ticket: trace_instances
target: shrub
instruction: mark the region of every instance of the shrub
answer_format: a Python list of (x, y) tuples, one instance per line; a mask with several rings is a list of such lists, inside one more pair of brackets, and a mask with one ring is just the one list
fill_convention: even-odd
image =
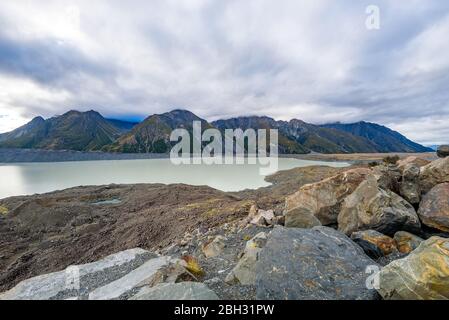
[(368, 163), (368, 166), (371, 168), (375, 167), (379, 165), (379, 163), (375, 161)]
[(400, 159), (400, 157), (396, 155), (392, 156), (388, 156), (383, 159), (383, 162), (386, 164), (396, 164)]
[(194, 257), (190, 256), (185, 256), (182, 258), (186, 263), (185, 268), (191, 273), (195, 276), (200, 276), (204, 275), (204, 272), (200, 266), (198, 262)]
[(5, 215), (9, 213), (9, 211), (6, 207), (2, 206), (0, 206), (0, 215)]

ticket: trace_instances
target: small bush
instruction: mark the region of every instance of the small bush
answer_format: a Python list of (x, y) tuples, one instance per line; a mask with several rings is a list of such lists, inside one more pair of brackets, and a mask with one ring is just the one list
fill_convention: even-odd
[(368, 166), (371, 168), (375, 167), (379, 165), (379, 163), (375, 161), (368, 163)]
[(195, 276), (200, 276), (204, 275), (204, 272), (200, 266), (198, 262), (194, 257), (190, 256), (185, 256), (182, 258), (186, 263), (186, 264), (185, 268), (191, 273)]
[(396, 164), (400, 159), (400, 157), (396, 155), (394, 156), (388, 156), (383, 159), (383, 162), (386, 164)]
[(6, 215), (10, 212), (9, 211), (6, 207), (2, 206), (0, 206), (0, 215)]

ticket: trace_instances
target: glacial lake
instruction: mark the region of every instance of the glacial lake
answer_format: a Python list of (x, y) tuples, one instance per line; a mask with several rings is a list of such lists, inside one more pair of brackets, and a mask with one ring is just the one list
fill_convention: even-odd
[[(195, 165), (175, 165), (168, 159), (145, 159), (143, 160), (118, 160), (36, 163), (26, 163), (0, 164), (0, 199), (11, 196), (39, 194), (77, 186), (117, 184), (158, 183), (169, 184), (182, 183), (192, 185), (206, 185), (224, 191), (238, 191), (246, 189), (254, 189), (271, 185), (263, 179), (267, 174), (261, 174), (259, 169), (267, 167), (259, 164), (243, 164), (221, 165), (209, 165), (205, 164)], [(278, 171), (307, 166), (322, 165), (337, 167), (347, 167), (349, 163), (337, 162), (324, 162), (285, 158), (278, 158)]]

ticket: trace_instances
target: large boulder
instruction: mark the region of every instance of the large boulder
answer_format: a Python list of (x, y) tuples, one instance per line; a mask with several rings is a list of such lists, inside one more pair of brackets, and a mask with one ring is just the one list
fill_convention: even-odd
[(444, 183), (436, 186), (427, 193), (424, 197), (419, 207), (418, 214), (423, 224), (433, 228), (438, 229), (445, 232), (449, 232), (449, 183)]
[(419, 246), (424, 240), (421, 238), (411, 233), (403, 231), (398, 231), (394, 236), (394, 240), (396, 241), (397, 247), (400, 253), (407, 254), (408, 254), (414, 250), (419, 247)]
[(416, 231), (420, 229), (420, 222), (413, 206), (398, 195), (389, 190), (381, 189), (375, 176), (371, 175), (349, 196), (344, 201), (338, 220), (338, 229), (349, 236), (354, 232), (372, 229), (387, 235), (393, 236), (398, 230)]
[(449, 157), (449, 145), (443, 145), (438, 147), (437, 152), (438, 157), (443, 158)]
[(136, 286), (146, 281), (150, 281), (161, 269), (170, 265), (175, 261), (168, 257), (160, 257), (141, 249), (132, 249), (111, 255), (99, 261), (87, 264), (69, 267), (64, 271), (43, 275), (26, 280), (20, 283), (15, 287), (0, 296), (0, 300), (47, 300), (54, 299), (58, 300), (65, 299), (111, 299), (118, 298), (132, 289)]
[(365, 251), (367, 255), (374, 259), (378, 259), (384, 256), (389, 255), (397, 251), (396, 243), (394, 239), (379, 232), (372, 230), (362, 231), (356, 232), (351, 235), (351, 239), (359, 245)]
[(420, 167), (414, 164), (409, 164), (404, 167), (402, 175), (402, 181), (400, 185), (399, 191), (401, 196), (410, 203), (415, 205), (420, 203), (421, 197), (421, 193), (419, 185), (419, 181)]
[(341, 204), (346, 196), (352, 193), (372, 170), (365, 168), (356, 168), (342, 173), (319, 182), (301, 187), (299, 191), (292, 195), (286, 198), (285, 217), (285, 227), (308, 227), (318, 225), (331, 225), (336, 223)]
[(259, 254), (266, 243), (267, 237), (266, 233), (262, 233), (264, 232), (258, 234), (252, 239), (247, 242), (245, 249), (238, 263), (228, 275), (225, 280), (229, 284), (239, 283), (243, 285), (253, 285), (256, 280), (256, 263), (257, 263)]
[(407, 300), (428, 300), (432, 299), (445, 300), (449, 300), (449, 239), (437, 237), (433, 237), (424, 242), (415, 250), (405, 258), (394, 261), (381, 270), (379, 276), (379, 286), (378, 291), (384, 299)]
[(203, 283), (189, 282), (182, 282), (178, 283), (163, 283), (153, 287), (143, 287), (137, 294), (130, 298), (130, 300), (146, 300), (150, 301), (159, 300), (175, 300), (184, 301), (193, 300), (197, 301), (210, 300), (219, 300), (219, 297)]
[(398, 169), (402, 172), (407, 165), (412, 164), (418, 166), (419, 168), (424, 166), (430, 163), (431, 161), (425, 159), (420, 157), (412, 156), (408, 156), (410, 157), (407, 157), (398, 161), (397, 164)]
[(222, 253), (226, 246), (226, 238), (220, 235), (217, 235), (213, 240), (202, 247), (203, 254), (208, 258), (216, 257)]
[(400, 183), (402, 176), (401, 172), (396, 164), (385, 164), (383, 165), (377, 166), (373, 168), (373, 173), (377, 180), (379, 187), (385, 190), (390, 190), (396, 193), (399, 193)]
[(368, 289), (366, 285), (368, 274), (365, 273), (368, 266), (377, 266), (377, 264), (367, 256), (360, 247), (343, 234), (331, 228), (325, 227), (317, 227), (310, 229), (303, 229), (276, 227), (269, 235), (267, 243), (260, 253), (256, 268), (256, 289), (257, 299), (266, 300), (349, 300), (368, 300), (377, 298), (377, 291)]
[(425, 166), (421, 168), (420, 173), (420, 186), (422, 194), (424, 194), (431, 190), (435, 186), (442, 183), (449, 183), (449, 157), (444, 158), (436, 160)]
[(284, 226), (291, 228), (311, 228), (317, 226), (321, 226), (322, 224), (320, 220), (306, 207), (298, 207), (285, 212), (285, 221)]

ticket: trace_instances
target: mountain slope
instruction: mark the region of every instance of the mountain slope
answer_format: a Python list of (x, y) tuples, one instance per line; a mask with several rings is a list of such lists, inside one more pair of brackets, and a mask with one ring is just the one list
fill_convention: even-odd
[(37, 117), (27, 124), (13, 131), (0, 135), (0, 148), (29, 148), (53, 150), (102, 151), (129, 153), (168, 153), (175, 143), (170, 142), (170, 136), (173, 129), (183, 128), (192, 133), (193, 121), (201, 121), (203, 131), (210, 128), (218, 128), (223, 134), (225, 129), (277, 129), (279, 133), (279, 154), (302, 154), (311, 152), (328, 153), (365, 153), (388, 152), (427, 152), (432, 150), (411, 141), (402, 135), (386, 127), (372, 123), (362, 122), (351, 124), (342, 124), (338, 123), (319, 126), (311, 124), (295, 119), (288, 122), (284, 121), (277, 121), (268, 117), (241, 117), (209, 123), (205, 120), (186, 110), (175, 110), (167, 113), (152, 115), (139, 124), (119, 120), (105, 119), (98, 113), (94, 111), (84, 112), (70, 111), (62, 115), (45, 120), (41, 117)]
[(311, 151), (322, 153), (343, 153), (366, 152), (376, 152), (376, 148), (366, 139), (341, 131), (333, 129), (323, 128), (294, 119), (289, 122), (281, 121), (277, 121), (268, 117), (241, 117), (225, 120), (219, 120), (211, 123), (216, 127), (222, 130), (240, 128), (244, 130), (249, 128), (258, 129), (279, 129), (279, 153), (308, 153)]
[(431, 152), (432, 149), (423, 146), (408, 139), (399, 133), (388, 128), (374, 123), (364, 122), (359, 122), (357, 123), (347, 124), (337, 123), (324, 125), (321, 127), (331, 128), (350, 133), (353, 135), (368, 139), (376, 148), (377, 152)]
[[(257, 130), (262, 129), (279, 129), (280, 123), (271, 118), (267, 117), (258, 117), (254, 116), (252, 117), (244, 117), (234, 118), (226, 120), (220, 120), (212, 122), (213, 126), (224, 132), (225, 129), (240, 129), (244, 130), (251, 129)], [(279, 153), (284, 154), (305, 154), (310, 152), (310, 150), (299, 143), (293, 138), (290, 137), (283, 132), (279, 132), (278, 138), (279, 140)], [(267, 138), (270, 136), (267, 132)]]
[(211, 127), (209, 123), (190, 112), (185, 110), (175, 110), (170, 112), (158, 115), (152, 115), (136, 126), (129, 132), (122, 136), (113, 143), (104, 147), (103, 151), (113, 152), (136, 153), (165, 153), (169, 152), (174, 143), (170, 142), (170, 138), (171, 132), (175, 129), (185, 129), (191, 133), (193, 129), (193, 121), (201, 121), (203, 131)]
[(105, 145), (109, 144), (117, 139), (123, 131), (105, 119), (98, 113), (94, 111), (83, 112), (74, 111), (70, 111), (62, 115), (45, 120), (40, 117), (34, 119), (29, 123), (9, 133), (0, 135), (0, 147), (15, 148), (30, 148), (56, 150), (92, 151), (99, 150)]
[(138, 123), (139, 122), (134, 122), (126, 121), (115, 119), (106, 119), (107, 121), (122, 132), (125, 133), (131, 131)]
[(0, 147), (9, 148), (33, 148), (41, 141), (45, 138), (47, 132), (47, 128), (45, 120), (41, 117), (37, 117), (28, 123), (8, 133), (0, 134)]

